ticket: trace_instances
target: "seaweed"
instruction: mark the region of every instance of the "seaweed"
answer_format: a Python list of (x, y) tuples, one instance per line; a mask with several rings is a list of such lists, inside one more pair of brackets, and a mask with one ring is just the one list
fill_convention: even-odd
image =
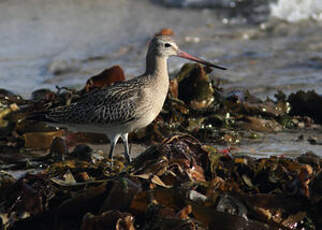
[[(233, 154), (231, 145), (237, 146), (244, 140), (260, 142), (265, 133), (274, 133), (291, 129), (295, 131), (317, 127), (316, 122), (320, 122), (318, 113), (307, 109), (312, 100), (311, 108), (316, 107), (315, 102), (320, 96), (313, 92), (298, 92), (288, 97), (279, 91), (273, 99), (262, 100), (252, 95), (246, 90), (225, 90), (218, 84), (214, 84), (209, 75), (212, 70), (197, 64), (186, 64), (170, 83), (170, 89), (163, 110), (152, 124), (130, 135), (131, 142), (146, 144), (150, 146), (129, 164), (121, 156), (112, 160), (104, 158), (91, 146), (107, 142), (106, 137), (96, 134), (74, 133), (49, 127), (44, 124), (24, 120), (29, 112), (45, 110), (60, 105), (67, 105), (77, 100), (82, 94), (95, 88), (105, 87), (117, 80), (122, 80), (123, 72), (119, 67), (113, 67), (90, 79), (82, 90), (77, 90), (57, 87), (56, 92), (45, 89), (35, 91), (30, 101), (5, 90), (0, 90), (0, 158), (2, 162), (0, 174), (0, 213), (2, 229), (126, 229), (130, 230), (139, 229), (218, 229), (222, 230), (239, 229), (300, 229), (313, 230), (321, 227), (322, 187), (321, 158), (310, 151), (294, 159), (281, 156), (255, 158), (248, 156)], [(23, 170), (23, 174), (19, 178), (13, 174), (19, 170)], [(216, 148), (217, 143), (228, 147), (223, 149)], [(305, 113), (300, 106), (305, 100)]]

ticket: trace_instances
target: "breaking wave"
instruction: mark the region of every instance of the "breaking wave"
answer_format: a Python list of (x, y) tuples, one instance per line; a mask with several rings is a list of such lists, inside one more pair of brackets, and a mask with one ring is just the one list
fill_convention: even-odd
[(311, 19), (316, 20), (322, 20), (322, 0), (151, 0), (152, 2), (156, 2), (160, 4), (168, 7), (187, 8), (196, 8), (229, 9), (233, 11), (238, 14), (238, 13), (244, 17), (256, 22), (265, 21), (271, 17), (275, 17), (290, 22), (297, 22), (301, 20)]
[(322, 0), (280, 0), (276, 3), (272, 3), (270, 6), (271, 12), (271, 16), (278, 18), (283, 19), (290, 22), (296, 22), (307, 19), (322, 20)]

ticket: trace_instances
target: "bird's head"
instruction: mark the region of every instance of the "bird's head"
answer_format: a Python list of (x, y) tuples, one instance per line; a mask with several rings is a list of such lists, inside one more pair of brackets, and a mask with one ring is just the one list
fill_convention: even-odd
[(177, 45), (173, 39), (169, 36), (163, 35), (157, 35), (159, 36), (155, 36), (150, 42), (150, 46), (149, 49), (156, 55), (164, 57), (176, 56), (179, 49)]
[(200, 58), (191, 55), (179, 49), (178, 45), (176, 43), (170, 36), (164, 35), (156, 35), (150, 42), (149, 46), (149, 50), (150, 54), (151, 52), (155, 55), (166, 58), (171, 56), (175, 56), (194, 61), (208, 66), (224, 70), (226, 70), (226, 68), (224, 67), (218, 66)]

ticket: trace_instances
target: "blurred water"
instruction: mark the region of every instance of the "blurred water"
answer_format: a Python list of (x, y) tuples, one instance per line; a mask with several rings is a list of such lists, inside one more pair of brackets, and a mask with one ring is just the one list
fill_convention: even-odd
[[(153, 34), (163, 27), (169, 27), (175, 31), (179, 45), (191, 53), (219, 62), (223, 65), (229, 67), (230, 71), (217, 74), (223, 78), (227, 79), (231, 82), (225, 87), (245, 87), (262, 97), (273, 95), (277, 88), (290, 92), (300, 89), (315, 89), (321, 92), (322, 55), (321, 22), (309, 19), (321, 12), (321, 1), (301, 0), (258, 1), (190, 0), (122, 0), (118, 1), (106, 0), (42, 0), (8, 1), (0, 0), (0, 87), (7, 88), (26, 96), (30, 95), (32, 90), (42, 87), (53, 88), (57, 85), (81, 86), (89, 76), (105, 68), (115, 64), (121, 64), (129, 77), (137, 75), (144, 70), (146, 43)], [(272, 8), (272, 15), (291, 21), (297, 21), (288, 12), (306, 11), (306, 20), (294, 23), (288, 23), (272, 19), (267, 9)], [(261, 7), (266, 9), (265, 21), (259, 24), (253, 23), (262, 21), (264, 17), (249, 20)], [(170, 72), (176, 71), (184, 61), (170, 58)], [(65, 72), (59, 75), (55, 72)]]
[[(303, 89), (313, 89), (322, 94), (322, 41), (321, 0), (241, 0), (235, 1), (215, 0), (45, 0), (0, 0), (0, 88), (6, 88), (28, 97), (33, 90), (45, 87), (54, 89), (56, 85), (65, 86), (82, 87), (88, 77), (112, 65), (119, 64), (123, 67), (128, 78), (138, 75), (144, 70), (146, 46), (149, 39), (162, 28), (172, 28), (175, 32), (177, 42), (182, 49), (220, 64), (229, 68), (229, 71), (217, 71), (215, 76), (228, 80), (224, 87), (246, 88), (260, 97), (273, 96), (278, 89), (288, 93)], [(172, 73), (178, 70), (185, 61), (172, 57), (169, 61), (169, 71)]]

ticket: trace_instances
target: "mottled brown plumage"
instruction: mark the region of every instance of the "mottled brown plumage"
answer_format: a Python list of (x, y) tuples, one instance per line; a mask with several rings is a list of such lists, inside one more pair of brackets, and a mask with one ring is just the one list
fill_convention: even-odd
[(167, 95), (169, 84), (169, 80), (167, 68), (167, 58), (170, 56), (177, 56), (195, 61), (218, 68), (225, 69), (198, 58), (193, 57), (180, 50), (175, 43), (170, 37), (162, 35), (158, 35), (151, 40), (148, 51), (146, 61), (146, 69), (145, 73), (129, 81), (118, 82), (111, 86), (103, 89), (95, 89), (84, 95), (80, 99), (68, 106), (63, 106), (52, 109), (45, 112), (33, 114), (30, 119), (44, 121), (55, 126), (68, 128), (77, 131), (86, 132), (103, 133), (107, 135), (111, 142), (111, 147), (109, 157), (112, 158), (115, 146), (120, 136), (123, 140), (125, 151), (125, 157), (130, 161), (131, 159), (128, 146), (128, 133), (132, 131), (146, 126), (154, 120), (161, 110)]

